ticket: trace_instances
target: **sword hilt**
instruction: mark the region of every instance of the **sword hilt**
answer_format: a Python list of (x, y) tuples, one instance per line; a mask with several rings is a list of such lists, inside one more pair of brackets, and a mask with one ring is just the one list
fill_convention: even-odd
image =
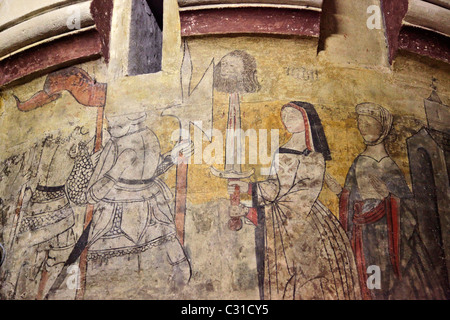
[[(236, 185), (235, 185), (235, 189), (233, 194), (230, 195), (230, 201), (232, 206), (239, 206), (240, 204), (240, 186)], [(238, 179), (230, 179), (228, 180), (232, 182), (235, 181), (241, 181)]]
[[(228, 170), (222, 171), (218, 170), (211, 166), (211, 173), (215, 176), (226, 179), (231, 182), (232, 181), (241, 181), (241, 179), (245, 179), (251, 177), (254, 173), (255, 170), (253, 169), (247, 172), (239, 172), (232, 170)], [(242, 217), (246, 216), (244, 215), (238, 216), (234, 216), (230, 213), (230, 219), (228, 223), (228, 228), (233, 231), (239, 231), (243, 226)], [(241, 197), (240, 191), (240, 187), (237, 185), (235, 185), (235, 190), (230, 196), (230, 202), (231, 206), (230, 211), (237, 206), (241, 205), (240, 195)]]
[[(241, 216), (231, 216), (230, 214), (230, 219), (228, 223), (228, 228), (233, 231), (239, 231), (243, 226)], [(235, 184), (235, 189), (233, 194), (230, 195), (230, 202), (231, 206), (239, 206), (240, 204), (240, 186), (236, 185)], [(241, 181), (238, 179), (229, 179), (229, 181)]]

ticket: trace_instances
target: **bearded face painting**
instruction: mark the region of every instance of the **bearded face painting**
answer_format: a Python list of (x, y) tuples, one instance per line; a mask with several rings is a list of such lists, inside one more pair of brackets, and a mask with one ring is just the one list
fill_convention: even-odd
[[(415, 210), (411, 192), (400, 169), (387, 153), (385, 146), (385, 140), (391, 129), (394, 117), (384, 108), (372, 103), (365, 103), (357, 106), (356, 111), (358, 115), (358, 128), (364, 140), (366, 148), (354, 161), (347, 175), (345, 185), (340, 197), (340, 220), (351, 241), (357, 264), (363, 299), (431, 299), (442, 298), (443, 292), (432, 273), (428, 255), (420, 239), (417, 226)], [(370, 266), (374, 266), (380, 270), (380, 287), (375, 289), (367, 288), (367, 271)]]
[(292, 134), (291, 139), (278, 150), (269, 180), (251, 184), (254, 205), (258, 212), (258, 223), (264, 222), (265, 227), (260, 240), (263, 244), (260, 250), (264, 251), (264, 299), (360, 299), (360, 293), (356, 267), (349, 240), (335, 217), (318, 199), (323, 183), (323, 179), (327, 160), (331, 160), (331, 155), (320, 119), (313, 105), (303, 102), (291, 102), (282, 108), (281, 117), (286, 130)]
[(222, 58), (215, 68), (214, 73), (214, 86), (219, 92), (232, 93), (250, 93), (257, 92), (261, 87), (257, 78), (257, 67), (255, 58), (246, 52), (241, 50), (236, 50), (229, 53)]

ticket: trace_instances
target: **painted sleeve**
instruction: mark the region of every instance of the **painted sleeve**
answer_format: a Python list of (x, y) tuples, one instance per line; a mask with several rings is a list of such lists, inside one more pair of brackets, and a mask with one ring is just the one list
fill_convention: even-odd
[(403, 173), (401, 170), (393, 160), (385, 162), (384, 172), (381, 179), (385, 182), (388, 189), (390, 193), (394, 195), (400, 199), (406, 199), (413, 198), (413, 194), (409, 188)]
[(357, 191), (357, 187), (355, 171), (356, 163), (356, 159), (349, 170), (347, 174), (346, 179), (343, 190), (340, 196), (339, 201), (339, 219), (342, 226), (346, 232), (350, 235), (353, 215), (353, 208), (352, 208)]
[(136, 151), (129, 149), (125, 149), (119, 156), (113, 167), (102, 177), (92, 185), (88, 192), (89, 194), (90, 202), (97, 202), (104, 198), (114, 186), (124, 171), (135, 164), (137, 158)]

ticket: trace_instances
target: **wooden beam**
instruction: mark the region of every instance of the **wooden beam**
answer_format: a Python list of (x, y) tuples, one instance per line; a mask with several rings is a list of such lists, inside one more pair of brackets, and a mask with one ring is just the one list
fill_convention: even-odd
[(62, 38), (50, 43), (46, 43), (40, 46), (32, 48), (28, 50), (12, 56), (4, 60), (0, 61), (0, 87), (11, 84), (23, 78), (36, 77), (55, 69), (82, 61), (101, 57), (102, 48), (101, 37), (97, 31), (92, 30), (67, 38)]
[(233, 8), (209, 10), (202, 10), (184, 11), (180, 12), (181, 31), (181, 35), (185, 37), (201, 35), (224, 34), (266, 34), (289, 35), (318, 37), (320, 32), (320, 12), (309, 10), (301, 10), (270, 8)]
[(408, 26), (404, 26), (400, 32), (398, 46), (399, 50), (404, 50), (445, 62), (450, 64), (450, 38), (434, 32), (419, 28)]

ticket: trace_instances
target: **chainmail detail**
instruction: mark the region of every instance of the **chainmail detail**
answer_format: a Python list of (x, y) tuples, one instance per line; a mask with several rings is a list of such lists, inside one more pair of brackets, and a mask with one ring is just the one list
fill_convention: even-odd
[(117, 205), (115, 211), (113, 221), (113, 225), (111, 229), (107, 233), (102, 236), (102, 238), (115, 237), (123, 234), (121, 227), (123, 212), (123, 206), (121, 205)]
[(19, 234), (30, 231), (34, 231), (40, 229), (49, 225), (54, 224), (67, 218), (73, 213), (68, 204), (59, 210), (51, 212), (48, 212), (32, 216), (25, 216), (22, 221), (19, 230)]
[(116, 249), (107, 250), (91, 251), (88, 252), (88, 261), (95, 260), (107, 260), (112, 258), (117, 257), (133, 254), (138, 254), (144, 252), (153, 247), (157, 247), (171, 241), (176, 241), (177, 238), (175, 233), (172, 233), (154, 240), (142, 245), (138, 246), (128, 247)]
[(31, 198), (31, 202), (37, 203), (41, 203), (50, 202), (55, 200), (60, 199), (65, 197), (65, 192), (63, 187), (61, 187), (61, 190), (55, 191), (50, 191), (39, 190), (39, 186), (33, 193), (32, 197)]
[(74, 167), (68, 179), (66, 184), (68, 197), (74, 203), (78, 205), (83, 205), (87, 203), (86, 190), (94, 170), (93, 164), (86, 148), (80, 148), (80, 153), (76, 156), (75, 161)]

